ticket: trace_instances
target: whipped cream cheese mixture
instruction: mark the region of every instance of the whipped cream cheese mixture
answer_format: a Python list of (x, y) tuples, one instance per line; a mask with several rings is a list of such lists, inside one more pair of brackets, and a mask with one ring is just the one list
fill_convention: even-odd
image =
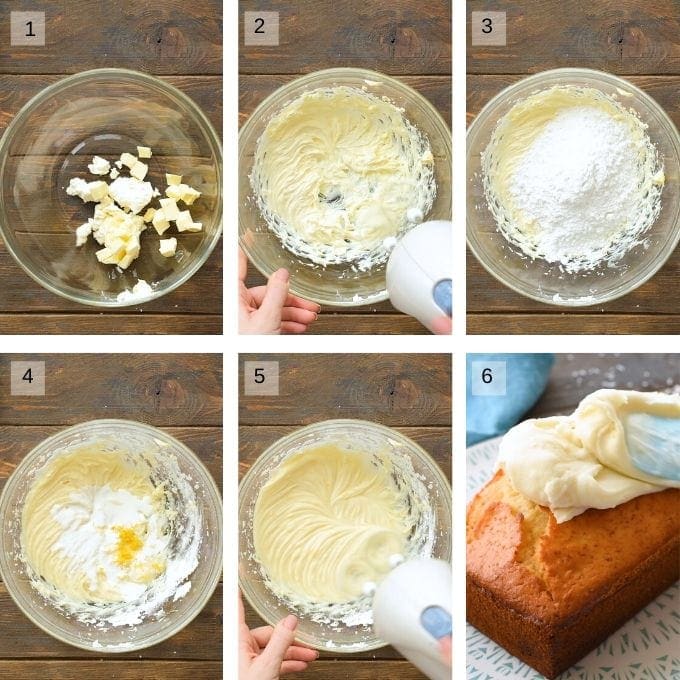
[(680, 419), (680, 394), (650, 393), (623, 390), (603, 389), (590, 394), (583, 400), (572, 415), (527, 420), (512, 428), (502, 440), (499, 451), (498, 467), (503, 468), (514, 488), (534, 502), (550, 508), (558, 523), (566, 521), (590, 508), (612, 508), (638, 496), (672, 487), (680, 488), (680, 482), (646, 473), (636, 467), (628, 449), (626, 435), (627, 419), (632, 413)]
[[(55, 605), (85, 621), (101, 624), (122, 625), (139, 623), (145, 615), (160, 610), (164, 602), (182, 588), (188, 591), (186, 579), (196, 567), (200, 535), (194, 534), (195, 526), (187, 523), (183, 554), (174, 554), (173, 535), (178, 513), (169, 484), (182, 486), (182, 493), (194, 498), (190, 484), (179, 477), (171, 481), (158, 482), (149, 461), (122, 451), (107, 449), (106, 445), (89, 444), (51, 458), (37, 475), (29, 490), (22, 510), (21, 533), (22, 556), (34, 587)], [(191, 507), (181, 510), (193, 513)], [(165, 461), (172, 468), (174, 461)]]
[(320, 265), (354, 263), (363, 271), (385, 261), (395, 238), (415, 224), (413, 216), (425, 217), (431, 209), (436, 192), (432, 153), (427, 139), (392, 102), (363, 90), (345, 86), (309, 90), (287, 104), (269, 122), (256, 147), (251, 183), (258, 206), (269, 227), (294, 254)]
[(325, 443), (311, 446), (292, 453), (277, 466), (261, 489), (254, 505), (253, 522), (254, 557), (260, 563), (267, 587), (288, 606), (312, 619), (330, 626), (370, 625), (372, 621), (371, 598), (376, 585), (402, 560), (431, 554), (435, 533), (434, 518), (427, 489), (406, 458), (385, 452), (371, 453), (342, 444)]
[(665, 179), (656, 150), (647, 133), (647, 127), (634, 112), (597, 89), (556, 86), (533, 94), (516, 104), (499, 121), (482, 156), (483, 183), (488, 206), (505, 238), (529, 257), (542, 259), (572, 273), (594, 269), (602, 263), (614, 263), (643, 240), (644, 234), (657, 218), (661, 209), (661, 194)]

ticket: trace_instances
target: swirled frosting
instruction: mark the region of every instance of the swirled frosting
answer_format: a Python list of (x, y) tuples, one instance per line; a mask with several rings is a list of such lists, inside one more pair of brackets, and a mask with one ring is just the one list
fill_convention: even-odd
[(405, 492), (397, 488), (389, 472), (389, 464), (376, 466), (368, 455), (361, 452), (344, 450), (333, 444), (324, 444), (292, 454), (283, 461), (260, 491), (255, 507), (253, 533), (256, 555), (274, 592), (295, 602), (348, 602), (360, 596), (366, 583), (379, 583), (391, 568), (391, 556), (404, 553), (411, 525)]
[(355, 262), (363, 270), (386, 260), (391, 240), (414, 224), (406, 214), (427, 215), (432, 206), (436, 190), (431, 149), (428, 141), (393, 103), (362, 90), (345, 86), (309, 90), (287, 104), (268, 123), (256, 146), (251, 183), (261, 213), (271, 229), (289, 250), (320, 265)]
[(631, 457), (626, 438), (626, 425), (629, 415), (642, 413), (665, 418), (680, 418), (680, 395), (603, 389), (586, 396), (572, 415), (528, 420), (511, 429), (502, 440), (499, 451), (498, 466), (504, 469), (515, 489), (536, 503), (550, 508), (559, 524), (591, 508), (611, 508), (644, 494), (660, 491), (668, 487), (680, 487), (680, 482), (646, 473), (637, 467)]

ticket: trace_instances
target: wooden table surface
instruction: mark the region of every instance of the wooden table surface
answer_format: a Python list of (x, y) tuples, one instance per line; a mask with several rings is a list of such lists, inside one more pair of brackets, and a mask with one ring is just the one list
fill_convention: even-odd
[[(69, 74), (100, 67), (123, 67), (160, 76), (190, 96), (206, 114), (218, 132), (222, 129), (222, 3), (217, 0), (159, 0), (102, 2), (98, 0), (54, 0), (49, 3), (37, 3), (32, 0), (15, 0), (0, 3), (0, 23), (4, 28), (0, 58), (0, 136), (22, 105), (46, 86)], [(0, 239), (0, 334), (19, 333), (104, 333), (111, 334), (134, 333), (213, 334), (222, 332), (222, 253), (221, 242), (203, 266), (190, 280), (168, 295), (144, 305), (103, 312), (99, 309), (74, 303), (51, 293), (36, 283), (17, 265)], [(9, 47), (10, 11), (42, 10), (46, 12), (46, 47)]]
[(680, 355), (676, 354), (559, 354), (552, 369), (549, 382), (545, 391), (530, 413), (526, 417), (541, 417), (562, 413), (570, 413), (585, 396), (600, 388), (629, 389), (645, 391), (667, 391), (680, 389)]
[[(386, 3), (381, 0), (319, 0), (303, 3), (290, 3), (283, 0), (272, 0), (266, 3), (266, 10), (280, 12), (279, 47), (244, 46), (241, 22), (239, 44), (239, 125), (243, 124), (255, 107), (280, 86), (303, 74), (332, 67), (351, 67), (372, 69), (398, 78), (418, 91), (435, 105), (447, 123), (451, 124), (451, 8), (449, 0), (436, 0), (425, 3), (414, 0), (396, 0)], [(339, 334), (414, 334), (427, 332), (417, 321), (396, 311), (389, 302), (343, 310), (326, 306), (308, 332)], [(252, 0), (240, 0), (240, 12), (264, 8), (263, 4)], [(248, 286), (259, 285), (265, 280), (251, 265)]]
[[(187, 445), (206, 465), (221, 489), (222, 483), (222, 355), (140, 355), (50, 354), (46, 355), (0, 355), (0, 491), (17, 464), (41, 441), (67, 426), (98, 418), (134, 419), (163, 429)], [(0, 679), (15, 680), (118, 678), (122, 680), (222, 680), (222, 583), (198, 617), (175, 636), (153, 647), (133, 653), (106, 655), (86, 652), (57, 641), (32, 624), (20, 611), (0, 581)], [(11, 397), (9, 382), (10, 360), (40, 360), (46, 362), (46, 393), (44, 397)]]
[[(597, 69), (623, 76), (653, 96), (680, 128), (680, 6), (677, 0), (601, 0), (589, 3), (578, 0), (534, 0), (527, 4), (509, 0), (489, 0), (483, 3), (468, 0), (468, 38), (470, 34), (470, 12), (476, 10), (507, 12), (507, 47), (472, 47), (468, 41), (467, 81), (468, 126), (483, 106), (502, 89), (528, 75), (553, 68), (572, 66)], [(546, 305), (518, 295), (487, 273), (468, 250), (467, 263), (467, 333), (472, 334), (556, 334), (565, 333), (660, 334), (680, 333), (680, 247), (651, 280), (627, 296), (606, 304), (572, 310)]]
[[(450, 481), (451, 474), (451, 361), (448, 355), (363, 355), (301, 354), (279, 355), (242, 355), (240, 359), (239, 416), (239, 478), (243, 475), (268, 446), (286, 434), (302, 426), (327, 419), (340, 418), (366, 419), (397, 429), (417, 442), (436, 460)], [(325, 651), (306, 673), (290, 675), (291, 680), (311, 678), (368, 680), (373, 678), (421, 680), (425, 677), (390, 646), (370, 652), (337, 657)], [(247, 360), (279, 360), (279, 397), (243, 396), (243, 363)], [(250, 628), (264, 624), (247, 604), (246, 616)]]

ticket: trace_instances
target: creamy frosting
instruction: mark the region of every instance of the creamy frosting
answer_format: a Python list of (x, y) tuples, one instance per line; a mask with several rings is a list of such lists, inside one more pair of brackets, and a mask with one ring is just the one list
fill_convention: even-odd
[(22, 515), (22, 545), (26, 559), (32, 570), (69, 600), (99, 603), (119, 602), (139, 597), (153, 580), (165, 570), (168, 539), (163, 486), (154, 487), (147, 473), (120, 455), (104, 453), (95, 448), (57, 457), (47, 465), (28, 493)]
[(431, 149), (428, 141), (406, 118), (403, 111), (388, 100), (355, 88), (339, 86), (308, 91), (287, 104), (269, 122), (257, 144), (251, 178), (253, 191), (264, 219), (289, 250), (320, 265), (355, 262), (364, 270), (386, 259), (390, 251), (383, 243), (414, 225), (407, 215), (426, 215), (431, 209), (436, 190)]
[(256, 556), (264, 569), (271, 589), (278, 595), (298, 603), (347, 602), (361, 596), (366, 585), (379, 583), (392, 567), (396, 555), (405, 553), (412, 525), (406, 491), (397, 487), (391, 475), (388, 461), (383, 465), (375, 465), (369, 456), (361, 452), (345, 450), (333, 444), (323, 444), (294, 453), (283, 461), (260, 491), (255, 507), (253, 533)]
[(498, 466), (504, 469), (514, 487), (521, 493), (538, 504), (549, 507), (558, 522), (566, 521), (590, 508), (611, 508), (641, 495), (660, 491), (668, 487), (680, 487), (680, 482), (644, 473), (633, 464), (626, 440), (626, 420), (631, 413), (643, 413), (666, 418), (680, 418), (680, 395), (604, 389), (595, 392), (584, 399), (572, 415), (528, 420), (511, 429), (502, 440), (499, 451)]

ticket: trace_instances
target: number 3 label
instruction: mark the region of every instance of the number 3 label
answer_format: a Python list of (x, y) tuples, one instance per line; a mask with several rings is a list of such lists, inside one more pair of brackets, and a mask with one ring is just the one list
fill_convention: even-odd
[(475, 11), (471, 13), (471, 44), (474, 46), (506, 46), (506, 12), (491, 12)]
[(274, 11), (266, 11), (258, 12), (248, 11), (244, 13), (244, 44), (247, 46), (279, 46), (279, 13)]
[(502, 361), (471, 361), (471, 374), (470, 378), (471, 392), (473, 396), (506, 396), (506, 362)]
[(279, 396), (279, 361), (244, 361), (243, 366), (244, 394), (247, 396)]

